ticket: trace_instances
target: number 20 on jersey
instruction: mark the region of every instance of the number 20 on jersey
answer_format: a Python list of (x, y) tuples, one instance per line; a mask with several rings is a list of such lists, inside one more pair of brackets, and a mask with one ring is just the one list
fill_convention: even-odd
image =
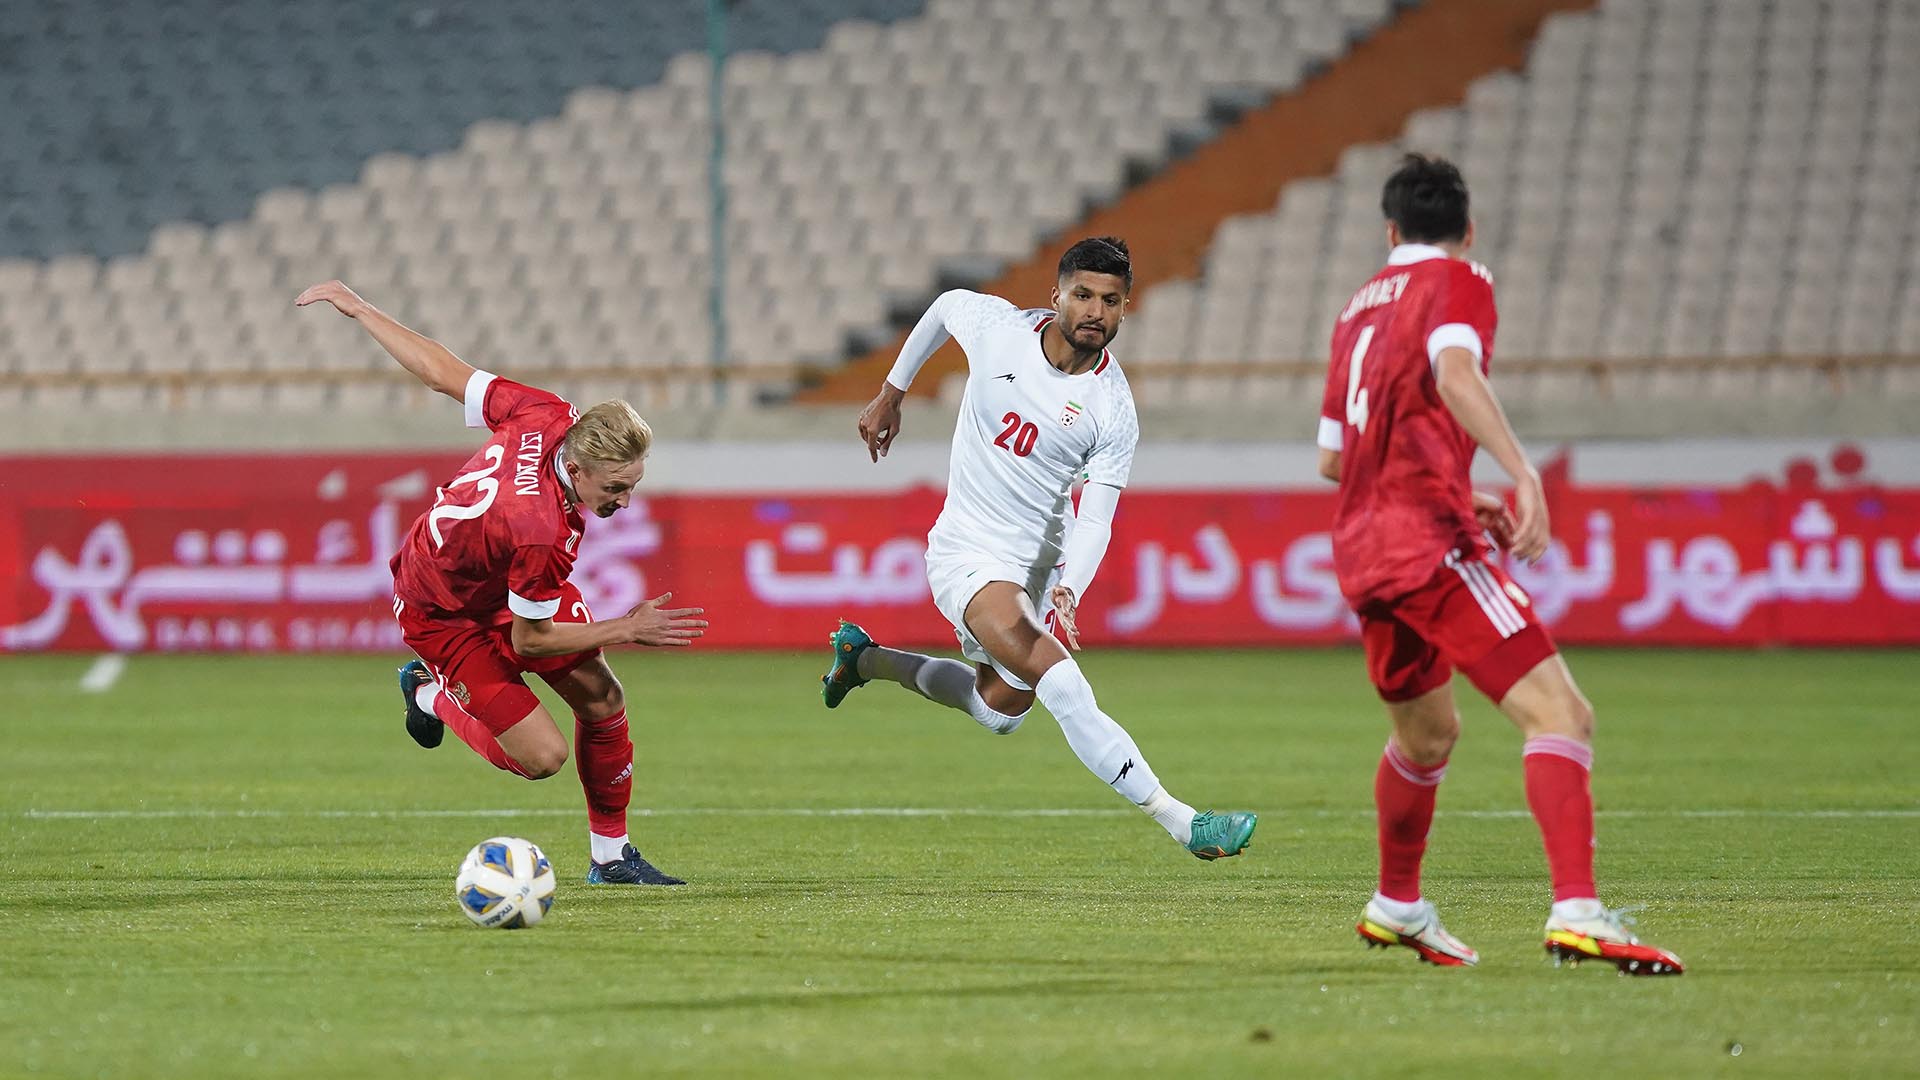
[(995, 445), (1007, 450), (1020, 457), (1026, 457), (1032, 453), (1038, 437), (1038, 429), (1033, 423), (1027, 422), (1016, 412), (1007, 412), (1001, 421), (1008, 426), (993, 440)]

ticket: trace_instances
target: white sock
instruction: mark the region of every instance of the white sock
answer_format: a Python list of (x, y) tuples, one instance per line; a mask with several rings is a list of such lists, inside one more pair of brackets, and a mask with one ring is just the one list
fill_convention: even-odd
[(998, 734), (1010, 734), (1020, 726), (1025, 716), (1008, 716), (990, 708), (978, 694), (974, 669), (962, 662), (871, 645), (860, 654), (856, 666), (861, 677), (896, 682), (932, 701), (966, 713), (987, 729)]
[(596, 863), (607, 863), (617, 861), (623, 856), (624, 848), (629, 842), (629, 834), (622, 834), (616, 837), (609, 837), (590, 832), (590, 852), (592, 860)]
[(435, 715), (434, 710), (434, 705), (439, 692), (439, 687), (437, 683), (430, 680), (417, 687), (414, 696), (414, 701), (419, 708), (431, 715)]
[(1420, 915), (1424, 900), (1405, 901), (1389, 898), (1376, 891), (1372, 899), (1373, 905), (1390, 918), (1405, 923), (1410, 922)]
[(1167, 830), (1172, 837), (1183, 846), (1190, 842), (1192, 834), (1192, 824), (1197, 812), (1190, 806), (1173, 797), (1162, 787), (1158, 787), (1140, 804), (1141, 809)]
[(1569, 920), (1580, 920), (1596, 918), (1605, 913), (1605, 906), (1596, 898), (1570, 898), (1554, 902), (1551, 909), (1551, 917)]
[(1160, 784), (1129, 734), (1098, 707), (1092, 689), (1074, 660), (1068, 658), (1047, 669), (1034, 689), (1038, 698), (1056, 718), (1071, 747), (1085, 766), (1135, 805), (1144, 804)]

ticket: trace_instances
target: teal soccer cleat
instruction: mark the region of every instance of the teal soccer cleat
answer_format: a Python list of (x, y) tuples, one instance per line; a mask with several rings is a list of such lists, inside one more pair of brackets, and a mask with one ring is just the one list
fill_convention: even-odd
[(1257, 815), (1250, 812), (1234, 812), (1223, 814), (1206, 811), (1196, 815), (1192, 824), (1191, 838), (1186, 846), (1189, 851), (1197, 857), (1209, 861), (1238, 855), (1248, 846), (1257, 825)]
[(822, 678), (823, 687), (822, 694), (825, 704), (829, 709), (837, 707), (850, 691), (869, 681), (859, 676), (857, 662), (860, 654), (875, 643), (863, 628), (843, 619), (838, 628), (830, 637), (834, 658), (833, 665)]

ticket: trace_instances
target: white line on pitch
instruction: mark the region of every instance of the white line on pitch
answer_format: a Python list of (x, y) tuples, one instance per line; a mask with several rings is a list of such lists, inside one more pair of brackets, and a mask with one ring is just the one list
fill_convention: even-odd
[(117, 653), (107, 653), (98, 657), (82, 676), (79, 682), (79, 690), (89, 693), (102, 693), (112, 688), (124, 673), (128, 662), (125, 654)]
[[(317, 818), (324, 819), (389, 819), (576, 816), (582, 812), (575, 808), (517, 808), (346, 810), (181, 808), (177, 809), (28, 810), (0, 812), (0, 816), (34, 820)], [(855, 807), (831, 808), (791, 807), (756, 808), (732, 807), (724, 808), (635, 808), (628, 812), (637, 817), (700, 815), (779, 817), (872, 817), (895, 818), (950, 817), (1094, 817), (1127, 815), (1124, 809), (1072, 808), (967, 808)], [(1751, 819), (1920, 819), (1920, 808), (1892, 809), (1804, 809), (1729, 808), (1725, 809), (1649, 809), (1597, 810), (1596, 816), (1606, 818)], [(1517, 819), (1530, 817), (1529, 811), (1514, 809), (1440, 811), (1438, 816), (1474, 819)], [(1373, 817), (1372, 810), (1260, 811), (1267, 817)]]

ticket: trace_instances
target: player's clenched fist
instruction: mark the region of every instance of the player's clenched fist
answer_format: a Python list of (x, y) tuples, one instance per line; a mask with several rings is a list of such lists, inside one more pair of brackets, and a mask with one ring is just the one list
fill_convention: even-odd
[(303, 291), (294, 302), (296, 307), (303, 307), (321, 301), (329, 303), (342, 314), (357, 319), (369, 306), (362, 298), (340, 280), (336, 279), (314, 285)]
[(636, 606), (622, 618), (627, 624), (628, 640), (637, 644), (651, 646), (687, 646), (702, 635), (709, 622), (699, 616), (705, 612), (702, 607), (668, 608), (664, 606), (674, 595), (670, 592)]

